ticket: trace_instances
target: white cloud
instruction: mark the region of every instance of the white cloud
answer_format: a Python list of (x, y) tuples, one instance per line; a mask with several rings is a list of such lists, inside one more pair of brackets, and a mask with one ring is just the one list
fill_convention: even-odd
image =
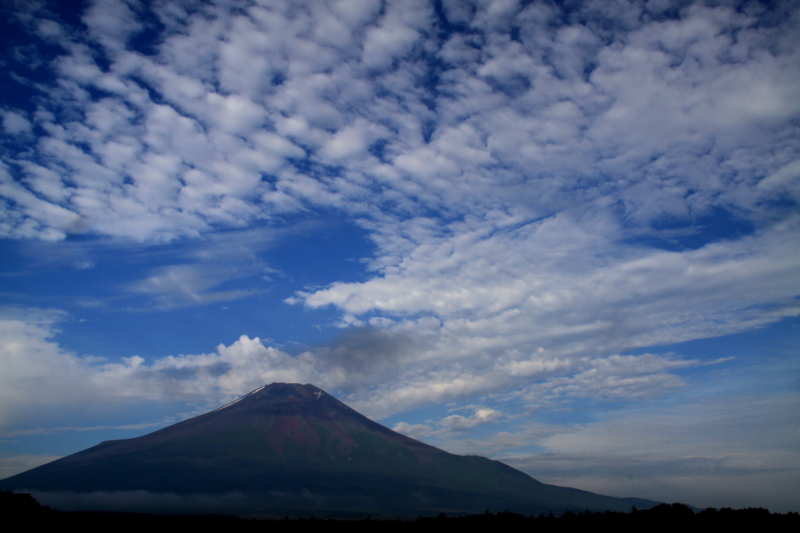
[(124, 47), (128, 38), (143, 29), (143, 24), (137, 19), (132, 7), (141, 9), (140, 3), (136, 0), (104, 0), (91, 3), (83, 17), (83, 21), (89, 29), (103, 45), (115, 51)]
[(393, 60), (404, 56), (420, 37), (419, 33), (412, 27), (397, 19), (398, 2), (389, 8), (389, 12), (383, 18), (380, 24), (376, 27), (369, 28), (366, 33), (362, 60), (365, 66), (376, 69), (385, 69), (391, 66)]
[(437, 421), (430, 420), (423, 424), (410, 424), (402, 421), (394, 425), (393, 430), (416, 439), (428, 441), (445, 439), (454, 434), (462, 434), (471, 429), (500, 419), (504, 415), (499, 410), (478, 407), (471, 416), (450, 415)]
[(491, 409), (479, 409), (471, 417), (466, 417), (459, 415), (451, 415), (441, 420), (440, 422), (445, 429), (452, 431), (464, 431), (486, 423), (492, 422), (503, 414), (499, 411)]
[(387, 137), (386, 132), (374, 125), (362, 120), (356, 120), (352, 126), (345, 127), (339, 131), (321, 148), (320, 153), (325, 157), (338, 162), (346, 159), (358, 157), (364, 157), (367, 149), (371, 143), (382, 133)]
[[(243, 336), (229, 346), (219, 345), (215, 353), (171, 356), (149, 361), (136, 355), (118, 362), (109, 362), (97, 357), (81, 357), (62, 349), (53, 339), (58, 314), (34, 310), (5, 309), (0, 324), (0, 335), (4, 340), (0, 353), (0, 424), (6, 436), (41, 431), (41, 424), (51, 424), (49, 417), (80, 411), (87, 402), (95, 402), (102, 397), (104, 409), (114, 409), (124, 405), (166, 401), (199, 402), (210, 409), (265, 384), (275, 382), (313, 382), (324, 386), (341, 382), (343, 372), (329, 367), (309, 353), (293, 357), (273, 347), (264, 346), (260, 340)], [(71, 428), (44, 426), (45, 431), (64, 431)], [(85, 428), (77, 427), (71, 429), (96, 429), (96, 423)]]
[(30, 133), (32, 129), (32, 125), (22, 114), (12, 111), (2, 111), (2, 124), (5, 133), (9, 135), (17, 135)]
[(423, 441), (430, 438), (435, 433), (432, 427), (426, 424), (411, 424), (404, 422), (400, 422), (393, 427), (392, 429), (397, 432), (415, 439)]
[(75, 401), (87, 392), (82, 390), (89, 377), (85, 371), (87, 362), (64, 350), (49, 340), (55, 333), (54, 324), (61, 314), (54, 312), (5, 312), (0, 324), (0, 335), (3, 339), (0, 354), (0, 423), (7, 424), (12, 420), (17, 421), (24, 417), (20, 403), (33, 410), (44, 405)]

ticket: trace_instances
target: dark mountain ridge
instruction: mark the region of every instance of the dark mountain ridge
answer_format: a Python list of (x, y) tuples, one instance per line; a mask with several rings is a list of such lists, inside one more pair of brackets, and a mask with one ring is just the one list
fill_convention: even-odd
[(370, 420), (313, 385), (275, 383), (256, 390), (224, 407), (137, 438), (110, 441), (0, 481), (0, 490), (67, 491), (78, 493), (140, 491), (156, 493), (222, 495), (230, 492), (242, 495), (237, 513), (302, 514), (310, 510), (328, 514), (368, 512), (377, 515), (413, 515), (437, 512), (473, 513), (489, 508), (527, 513), (599, 510), (629, 511), (632, 505), (645, 509), (657, 503), (646, 500), (609, 497), (575, 489), (546, 485), (500, 462), (477, 456), (457, 456), (405, 436)]

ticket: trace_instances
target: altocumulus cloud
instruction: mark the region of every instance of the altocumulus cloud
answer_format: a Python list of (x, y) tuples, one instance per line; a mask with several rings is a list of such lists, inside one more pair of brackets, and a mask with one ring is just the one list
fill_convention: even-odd
[[(287, 305), (340, 310), (340, 325), (352, 328), (330, 343), (293, 355), (250, 336), (225, 340), (214, 353), (109, 362), (64, 351), (53, 338), (60, 313), (12, 310), (4, 316), (3, 379), (3, 406), (49, 402), (65, 405), (91, 394), (128, 401), (177, 399), (223, 401), (270, 381), (309, 381), (342, 393), (352, 405), (377, 418), (441, 402), (487, 395), (533, 410), (573, 399), (649, 399), (687, 386), (679, 371), (703, 361), (641, 352), (643, 348), (741, 332), (800, 314), (800, 217), (796, 211), (800, 192), (800, 7), (797, 2), (577, 2), (568, 7), (551, 2), (372, 1), (340, 2), (103, 0), (87, 3), (79, 27), (67, 24), (43, 3), (16, 3), (8, 11), (54, 58), (29, 49), (18, 55), (41, 74), (28, 83), (37, 96), (30, 109), (3, 107), (0, 176), (0, 236), (59, 241), (77, 233), (150, 245), (206, 238), (221, 251), (226, 240), (207, 237), (221, 230), (247, 232), (250, 226), (285, 228), (305, 215), (335, 211), (364, 229), (375, 246), (365, 279), (307, 288), (287, 299)], [(164, 309), (244, 298), (253, 291), (220, 289), (224, 282), (270, 272), (264, 263), (242, 251), (211, 260), (193, 256), (179, 264), (159, 266), (126, 290), (149, 296)], [(501, 412), (487, 408), (412, 427), (422, 436), (491, 427)], [(6, 408), (1, 414), (7, 421), (18, 415)]]

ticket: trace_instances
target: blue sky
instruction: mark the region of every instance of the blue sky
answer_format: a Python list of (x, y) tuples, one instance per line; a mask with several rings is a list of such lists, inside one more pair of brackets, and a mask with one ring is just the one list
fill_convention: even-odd
[(448, 450), (495, 457), (548, 482), (612, 494), (711, 506), (763, 506), (782, 511), (800, 509), (800, 370), (797, 356), (800, 340), (800, 5), (796, 2), (532, 2), (111, 0), (58, 2), (4, 2), (0, 95), (0, 475), (9, 475), (110, 438), (130, 438), (208, 410), (271, 381), (313, 382), (385, 425)]

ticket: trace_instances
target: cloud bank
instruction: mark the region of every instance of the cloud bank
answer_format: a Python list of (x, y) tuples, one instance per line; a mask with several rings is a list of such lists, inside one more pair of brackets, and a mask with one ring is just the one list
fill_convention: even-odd
[[(383, 330), (367, 328), (350, 331), (330, 344), (294, 355), (244, 335), (229, 345), (220, 344), (214, 353), (177, 355), (150, 359), (135, 355), (117, 362), (94, 356), (79, 356), (63, 349), (53, 339), (60, 314), (8, 308), (0, 322), (0, 332), (5, 341), (0, 356), (4, 371), (0, 377), (0, 428), (6, 428), (4, 435), (11, 437), (23, 434), (75, 430), (80, 427), (12, 430), (38, 410), (68, 413), (80, 409), (89, 401), (101, 401), (109, 407), (151, 402), (189, 402), (201, 411), (214, 408), (270, 382), (313, 383), (336, 393), (361, 412), (376, 419), (437, 402), (515, 389), (507, 399), (516, 399), (533, 409), (571, 398), (586, 398), (635, 400), (651, 398), (684, 386), (684, 381), (673, 371), (704, 364), (700, 361), (659, 355), (563, 356), (557, 359), (536, 358), (533, 363), (497, 363), (490, 369), (464, 357), (448, 368), (439, 361), (408, 363), (418, 357), (417, 350), (391, 352), (398, 349), (409, 350), (407, 339)], [(491, 408), (479, 408), (472, 416), (450, 415), (440, 423), (447, 431), (463, 431), (495, 420), (503, 414)], [(155, 424), (126, 425), (120, 428), (141, 429)], [(525, 367), (521, 375), (513, 369)], [(85, 429), (108, 429), (104, 426)]]

